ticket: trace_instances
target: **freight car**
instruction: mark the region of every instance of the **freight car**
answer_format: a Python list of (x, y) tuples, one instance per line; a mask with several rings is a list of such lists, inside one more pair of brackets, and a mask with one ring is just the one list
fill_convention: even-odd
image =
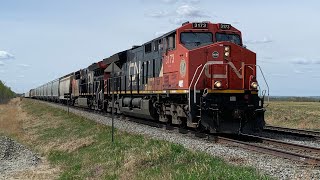
[[(265, 124), (264, 117), (264, 94), (261, 98), (258, 94), (260, 85), (257, 81), (257, 70), (262, 70), (256, 63), (256, 54), (248, 49), (243, 45), (241, 32), (229, 24), (202, 22), (191, 23), (187, 22), (180, 27), (148, 42), (140, 46), (134, 46), (130, 49), (115, 54), (76, 72), (71, 73), (59, 79), (55, 87), (59, 86), (59, 101), (66, 103), (66, 94), (70, 94), (70, 103), (75, 106), (79, 106), (104, 111), (111, 112), (112, 103), (111, 94), (116, 94), (113, 111), (119, 114), (138, 117), (196, 129), (203, 131), (233, 133), (239, 133), (262, 130)], [(35, 98), (46, 99), (49, 93), (44, 93), (43, 86), (35, 89)]]

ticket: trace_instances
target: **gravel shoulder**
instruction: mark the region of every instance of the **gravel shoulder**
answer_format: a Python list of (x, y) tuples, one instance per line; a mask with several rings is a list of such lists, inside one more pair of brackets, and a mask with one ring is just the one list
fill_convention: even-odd
[(0, 107), (0, 179), (54, 179), (59, 171), (59, 169), (51, 167), (45, 158), (36, 152), (32, 150), (27, 144), (32, 141), (31, 137), (25, 129), (29, 121), (30, 123), (30, 118), (27, 113), (24, 112), (21, 107), (21, 102), (19, 98), (15, 98), (7, 104), (1, 104)]
[[(149, 126), (128, 121), (121, 116), (115, 119), (115, 128), (132, 133), (145, 135), (152, 138), (160, 140), (164, 140), (178, 144), (179, 144), (189, 149), (205, 152), (213, 156), (219, 157), (233, 164), (239, 165), (252, 166), (259, 170), (259, 171), (279, 179), (320, 179), (320, 167), (314, 167), (304, 166), (299, 163), (285, 159), (249, 151), (231, 146), (213, 143), (203, 139), (196, 138), (175, 132)], [(105, 125), (111, 126), (111, 118), (97, 114), (79, 110), (74, 108), (70, 108), (70, 112), (84, 117)], [(67, 110), (67, 107), (56, 104), (45, 102), (41, 102), (47, 105), (65, 110)]]
[(33, 168), (37, 166), (41, 161), (38, 155), (33, 152), (21, 144), (5, 136), (0, 136), (0, 178), (4, 178), (3, 179), (7, 178), (16, 172), (26, 170), (33, 167)]

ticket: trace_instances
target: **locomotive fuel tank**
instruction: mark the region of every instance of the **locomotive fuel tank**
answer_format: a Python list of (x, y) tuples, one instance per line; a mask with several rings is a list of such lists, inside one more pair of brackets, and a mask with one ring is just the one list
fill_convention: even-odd
[(153, 106), (153, 102), (151, 99), (135, 98), (125, 97), (118, 100), (120, 111), (125, 115), (126, 115), (140, 118), (154, 120), (156, 119), (156, 112)]

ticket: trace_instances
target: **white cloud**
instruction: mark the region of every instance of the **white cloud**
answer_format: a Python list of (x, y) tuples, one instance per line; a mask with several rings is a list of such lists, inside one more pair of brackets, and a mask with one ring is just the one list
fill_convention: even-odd
[(26, 64), (17, 64), (17, 66), (24, 67), (30, 67), (30, 65)]
[(244, 42), (247, 44), (264, 44), (273, 42), (273, 40), (269, 39), (271, 38), (265, 37), (261, 40), (249, 40)]
[(193, 4), (200, 3), (200, 0), (180, 0), (185, 3), (189, 3)]
[(0, 66), (4, 66), (5, 65), (1, 60), (0, 62)]
[(188, 21), (188, 18), (183, 18), (178, 17), (168, 20), (173, 24), (180, 25), (185, 22)]
[(23, 75), (19, 75), (18, 78), (24, 78), (26, 76)]
[(179, 6), (176, 11), (176, 14), (177, 12), (178, 16), (183, 17), (193, 17), (191, 18), (198, 17), (209, 17), (203, 13), (204, 12), (199, 9), (190, 5), (186, 4), (186, 5)]
[(205, 21), (203, 20), (207, 21), (210, 16), (208, 15), (202, 10), (198, 8), (188, 4), (183, 5), (179, 6), (173, 14), (174, 17), (168, 20), (173, 24), (180, 25), (185, 22), (190, 21), (188, 22)]
[(303, 65), (310, 65), (315, 64), (313, 65), (320, 64), (320, 59), (316, 59), (302, 58), (294, 58), (291, 62), (292, 64)]
[(148, 2), (157, 3), (162, 3), (169, 4), (173, 4), (179, 1), (177, 0), (141, 0), (142, 3), (150, 3)]
[(294, 73), (299, 74), (303, 74), (304, 72), (300, 70), (294, 70)]
[(168, 3), (168, 4), (173, 3), (175, 3), (179, 0), (161, 0), (161, 2)]
[[(177, 7), (175, 11), (159, 10), (150, 10), (145, 13), (146, 18), (147, 17), (156, 18), (163, 18), (170, 17), (169, 22), (176, 25), (180, 25), (185, 22), (190, 21), (190, 22), (201, 21), (207, 21), (210, 16), (202, 10), (197, 7), (195, 7), (189, 4), (195, 4), (201, 1), (197, 0), (180, 0), (180, 2), (186, 3), (188, 4), (181, 5)], [(169, 0), (164, 1), (169, 3)]]
[(200, 3), (201, 0), (141, 0), (143, 4), (144, 3), (147, 2), (160, 3), (171, 4), (171, 5), (179, 2), (182, 3), (190, 3), (194, 4), (196, 3)]
[(160, 18), (168, 16), (170, 14), (166, 11), (161, 10), (158, 10), (154, 11), (150, 11), (145, 13), (145, 16), (155, 18)]
[(5, 73), (5, 70), (0, 70), (0, 73)]
[(13, 55), (5, 51), (0, 51), (0, 59), (4, 60), (7, 59), (12, 59), (15, 57)]

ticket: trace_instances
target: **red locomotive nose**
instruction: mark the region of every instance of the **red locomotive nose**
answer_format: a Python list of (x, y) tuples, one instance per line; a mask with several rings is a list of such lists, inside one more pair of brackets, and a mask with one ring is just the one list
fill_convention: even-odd
[(221, 42), (216, 44), (205, 47), (207, 52), (206, 62), (203, 62), (207, 64), (205, 68), (206, 88), (215, 89), (251, 89), (250, 82), (251, 77), (256, 77), (256, 67), (254, 66), (255, 62), (255, 53), (252, 52), (238, 45), (228, 42)]

